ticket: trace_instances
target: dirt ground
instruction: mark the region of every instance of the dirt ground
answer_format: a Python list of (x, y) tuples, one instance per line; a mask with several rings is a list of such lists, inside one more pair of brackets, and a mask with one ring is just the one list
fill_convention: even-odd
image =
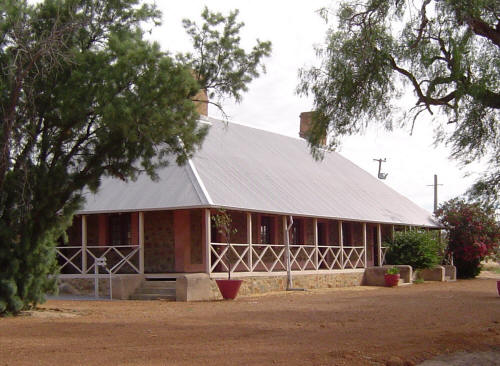
[(363, 287), (274, 294), (236, 299), (238, 300), (195, 303), (180, 303), (160, 301), (49, 301), (38, 310), (16, 318), (0, 318), (0, 366), (17, 365), (281, 365), (385, 365), (391, 358), (403, 365), (414, 365), (438, 355), (444, 356), (458, 351), (500, 352), (500, 298), (497, 293), (495, 278), (481, 278), (448, 283), (429, 283), (393, 288)]

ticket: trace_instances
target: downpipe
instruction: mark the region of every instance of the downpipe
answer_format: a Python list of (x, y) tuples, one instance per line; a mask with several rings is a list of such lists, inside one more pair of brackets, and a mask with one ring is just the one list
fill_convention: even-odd
[(290, 214), (289, 219), (289, 224), (287, 225), (285, 239), (285, 250), (286, 256), (287, 278), (287, 286), (286, 291), (305, 291), (305, 289), (301, 288), (293, 288), (293, 283), (291, 271), (290, 254), (290, 230), (293, 225), (293, 218)]

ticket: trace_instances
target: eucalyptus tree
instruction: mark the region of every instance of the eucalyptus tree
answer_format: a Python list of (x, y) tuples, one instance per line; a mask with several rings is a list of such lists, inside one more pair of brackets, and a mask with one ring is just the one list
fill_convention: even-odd
[[(436, 142), (450, 146), (452, 157), (466, 164), (480, 158), (489, 158), (490, 167), (483, 177), (469, 190), (470, 196), (498, 206), (498, 192), (500, 185), (500, 133), (499, 122), (500, 100), (500, 3), (496, 0), (364, 0), (340, 2), (336, 14), (336, 24), (328, 30), (325, 44), (316, 49), (321, 62), (320, 66), (299, 70), (300, 80), (297, 90), (301, 95), (312, 95), (316, 112), (309, 140), (313, 153), (318, 153), (317, 148), (325, 136), (329, 135), (329, 148), (336, 148), (342, 136), (363, 132), (368, 124), (379, 123), (390, 131), (401, 117), (396, 111), (397, 100), (409, 90), (413, 95), (413, 103), (407, 106), (402, 120), (413, 127), (421, 116), (428, 114), (435, 124)], [(333, 11), (324, 8), (321, 13), (327, 21)]]

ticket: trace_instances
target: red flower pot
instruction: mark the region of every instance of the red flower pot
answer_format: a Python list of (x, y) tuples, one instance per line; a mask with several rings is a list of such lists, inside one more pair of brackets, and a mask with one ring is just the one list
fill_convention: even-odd
[(400, 277), (400, 274), (386, 274), (384, 275), (385, 285), (387, 287), (393, 287), (398, 285)]
[(219, 289), (223, 298), (227, 300), (231, 300), (235, 298), (236, 297), (242, 282), (244, 282), (242, 280), (226, 279), (217, 279), (216, 282)]

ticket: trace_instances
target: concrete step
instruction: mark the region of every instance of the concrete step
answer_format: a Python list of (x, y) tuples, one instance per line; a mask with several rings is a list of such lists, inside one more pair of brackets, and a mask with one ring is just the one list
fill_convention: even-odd
[(136, 294), (155, 294), (170, 295), (174, 295), (175, 297), (176, 289), (174, 288), (156, 288), (140, 287), (133, 293)]
[(156, 300), (160, 299), (165, 300), (176, 300), (176, 281), (150, 281), (146, 280), (141, 283), (141, 285), (130, 297), (131, 300)]
[(176, 287), (176, 281), (157, 281), (147, 280), (142, 282), (141, 287), (144, 288), (171, 288), (175, 289)]
[(173, 301), (177, 300), (175, 294), (171, 295), (159, 294), (146, 294), (134, 293), (134, 294), (130, 296), (130, 300), (141, 300), (145, 301), (154, 300), (169, 300)]

